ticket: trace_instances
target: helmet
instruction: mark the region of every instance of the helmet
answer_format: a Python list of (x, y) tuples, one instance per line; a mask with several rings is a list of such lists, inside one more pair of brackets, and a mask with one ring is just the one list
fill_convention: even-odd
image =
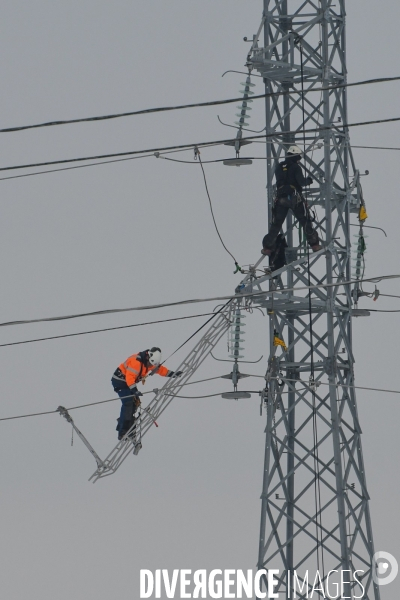
[(302, 150), (298, 147), (299, 146), (294, 145), (290, 146), (287, 152), (287, 156), (299, 156), (299, 158), (302, 154)]
[(161, 349), (157, 347), (152, 347), (148, 352), (149, 359), (149, 363), (154, 366), (159, 366), (162, 360), (162, 358)]

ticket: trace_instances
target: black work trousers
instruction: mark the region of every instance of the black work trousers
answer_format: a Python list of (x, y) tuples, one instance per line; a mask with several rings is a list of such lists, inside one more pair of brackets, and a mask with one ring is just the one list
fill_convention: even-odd
[(122, 403), (120, 414), (118, 421), (117, 430), (120, 433), (126, 433), (133, 424), (135, 420), (134, 415), (138, 406), (138, 398), (134, 396), (132, 391), (124, 381), (112, 377), (111, 381), (114, 389), (120, 398)]
[(303, 228), (309, 245), (312, 246), (319, 244), (319, 237), (317, 232), (313, 226), (309, 210), (304, 199), (298, 194), (295, 193), (291, 195), (283, 197), (278, 197), (273, 208), (272, 219), (268, 234), (263, 237), (263, 247), (269, 249), (273, 249), (278, 235), (285, 220), (290, 208)]

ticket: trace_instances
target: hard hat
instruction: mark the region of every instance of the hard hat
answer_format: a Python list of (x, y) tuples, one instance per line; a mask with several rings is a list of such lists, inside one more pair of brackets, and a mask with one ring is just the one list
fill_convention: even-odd
[(161, 349), (157, 347), (152, 347), (148, 352), (149, 360), (150, 364), (154, 366), (158, 366), (162, 362), (162, 358)]
[(291, 146), (290, 146), (287, 152), (287, 155), (290, 156), (300, 156), (302, 155), (302, 151), (297, 145), (293, 145)]

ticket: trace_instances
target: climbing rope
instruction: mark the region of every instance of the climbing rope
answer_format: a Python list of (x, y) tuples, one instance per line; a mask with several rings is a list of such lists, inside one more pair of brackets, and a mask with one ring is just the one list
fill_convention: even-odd
[(214, 214), (212, 203), (209, 191), (206, 177), (203, 165), (201, 158), (199, 149), (195, 146), (195, 159), (198, 160), (201, 167), (206, 191), (208, 197), (211, 213), (215, 228), (222, 245), (227, 253), (231, 256), (235, 264), (235, 268), (234, 275), (238, 272), (242, 272), (242, 270), (233, 254), (229, 251), (224, 242), (219, 231)]

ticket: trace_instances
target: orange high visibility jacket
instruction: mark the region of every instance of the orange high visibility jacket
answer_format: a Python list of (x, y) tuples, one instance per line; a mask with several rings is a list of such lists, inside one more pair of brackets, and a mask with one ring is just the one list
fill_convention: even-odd
[(153, 366), (147, 367), (138, 359), (139, 353), (132, 355), (123, 363), (118, 367), (124, 375), (128, 387), (132, 389), (137, 383), (151, 371), (153, 371), (162, 376), (167, 377), (172, 372), (162, 365), (158, 366)]

